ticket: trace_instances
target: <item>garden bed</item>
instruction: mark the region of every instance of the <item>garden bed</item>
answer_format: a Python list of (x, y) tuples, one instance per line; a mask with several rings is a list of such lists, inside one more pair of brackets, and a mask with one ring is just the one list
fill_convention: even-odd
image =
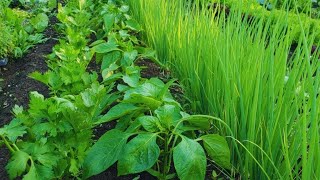
[[(46, 38), (50, 38), (45, 43), (36, 45), (30, 52), (23, 57), (19, 59), (9, 61), (9, 62), (6, 66), (0, 67), (0, 77), (4, 80), (2, 84), (2, 94), (0, 97), (1, 112), (0, 110), (0, 126), (3, 126), (11, 121), (14, 117), (12, 113), (12, 108), (17, 105), (27, 108), (29, 101), (29, 93), (32, 91), (37, 91), (49, 98), (49, 90), (44, 84), (29, 77), (29, 74), (35, 71), (38, 71), (43, 73), (48, 70), (46, 62), (46, 56), (52, 52), (52, 48), (56, 45), (57, 41), (58, 35), (53, 28), (57, 20), (53, 17), (50, 22), (50, 26), (45, 32)], [(142, 68), (141, 74), (142, 78), (146, 78), (149, 79), (156, 76), (165, 82), (169, 81), (170, 76), (170, 72), (162, 69), (160, 66), (150, 60), (144, 59), (138, 61), (136, 64)], [(100, 174), (91, 178), (95, 180), (110, 179), (128, 180), (136, 177), (140, 177), (140, 179), (146, 179), (151, 180), (155, 178), (147, 173), (143, 173), (136, 175), (131, 175), (118, 177), (116, 165), (113, 165), (111, 168)], [(0, 148), (0, 179), (9, 179), (5, 167), (7, 164), (10, 157), (9, 151), (4, 146)], [(117, 123), (112, 122), (104, 125), (94, 130), (95, 131), (96, 140), (107, 131), (113, 129)], [(173, 86), (170, 90), (176, 98), (183, 102), (183, 98), (182, 89), (177, 86)], [(92, 60), (87, 70), (99, 71), (99, 66)], [(211, 177), (209, 173), (207, 177)]]
[[(50, 27), (45, 31), (45, 36), (50, 39), (43, 44), (39, 44), (30, 50), (30, 52), (23, 57), (19, 59), (9, 61), (8, 65), (0, 67), (0, 77), (4, 80), (1, 88), (2, 90), (0, 98), (0, 126), (7, 124), (12, 120), (13, 116), (11, 110), (16, 105), (27, 107), (29, 100), (29, 92), (33, 91), (37, 91), (47, 96), (49, 92), (46, 86), (40, 82), (39, 82), (28, 77), (29, 74), (35, 71), (45, 72), (47, 69), (47, 65), (45, 62), (46, 58), (45, 56), (52, 52), (52, 47), (58, 42), (54, 39), (58, 37), (52, 26)], [(6, 172), (5, 167), (8, 161), (10, 155), (7, 149), (3, 145), (0, 149), (0, 179), (9, 179)], [(52, 18), (50, 22), (51, 26), (56, 23), (56, 19)]]

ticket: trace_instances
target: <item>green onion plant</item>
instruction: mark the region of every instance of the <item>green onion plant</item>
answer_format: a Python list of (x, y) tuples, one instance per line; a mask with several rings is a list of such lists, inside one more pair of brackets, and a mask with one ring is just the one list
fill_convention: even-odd
[(230, 173), (233, 177), (240, 176), (245, 179), (316, 179), (320, 177), (320, 136), (320, 103), (319, 88), (320, 83), (319, 54), (316, 50), (312, 55), (311, 50), (312, 45), (317, 44), (314, 40), (316, 32), (309, 32), (300, 20), (301, 35), (295, 51), (291, 48), (293, 37), (291, 31), (282, 22), (287, 16), (279, 17), (279, 22), (271, 21), (267, 18), (256, 18), (232, 9), (227, 14), (222, 7), (215, 8), (205, 4), (199, 5), (199, 0), (193, 2), (182, 0), (171, 1), (161, 0), (130, 0), (133, 14), (140, 22), (145, 30), (144, 37), (149, 44), (157, 50), (159, 58), (165, 64), (170, 67), (174, 75), (180, 79), (186, 93), (193, 105), (193, 111), (209, 114), (222, 119), (230, 127), (231, 131), (217, 122), (215, 131), (223, 131), (228, 138), (231, 149), (233, 169)]

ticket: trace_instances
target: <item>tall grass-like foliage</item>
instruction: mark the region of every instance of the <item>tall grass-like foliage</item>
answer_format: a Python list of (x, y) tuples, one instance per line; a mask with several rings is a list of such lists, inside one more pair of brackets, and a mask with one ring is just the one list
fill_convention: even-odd
[(316, 179), (320, 177), (320, 140), (319, 136), (320, 112), (320, 100), (319, 91), (320, 75), (318, 55), (310, 55), (311, 45), (315, 43), (312, 35), (307, 37), (303, 34), (309, 34), (308, 29), (304, 29), (297, 47), (292, 56), (288, 57), (292, 38), (286, 27), (279, 23), (272, 23), (267, 19), (249, 20), (240, 13), (232, 10), (228, 17), (213, 10), (207, 10), (206, 6), (194, 6), (185, 1), (147, 0), (131, 0), (132, 12), (144, 27), (146, 40), (158, 51), (159, 58), (165, 62), (182, 81), (187, 94), (194, 104), (195, 110), (201, 113), (206, 113), (223, 119), (229, 128), (217, 123), (216, 128), (223, 131), (228, 138), (232, 151), (233, 176), (239, 172), (244, 179)]

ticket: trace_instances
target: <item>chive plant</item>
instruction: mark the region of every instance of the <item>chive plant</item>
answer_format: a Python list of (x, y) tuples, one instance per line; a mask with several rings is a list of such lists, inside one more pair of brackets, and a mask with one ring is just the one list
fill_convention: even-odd
[[(319, 155), (320, 149), (319, 126), (320, 122), (319, 69), (318, 53), (310, 54), (311, 44), (318, 44), (314, 40), (315, 32), (310, 32), (301, 25), (302, 32), (296, 49), (290, 53), (290, 49), (293, 37), (290, 29), (281, 23), (274, 22), (266, 18), (260, 19), (255, 19), (232, 9), (228, 16), (220, 9), (198, 7), (197, 2), (184, 1), (146, 0), (131, 0), (132, 12), (144, 27), (146, 41), (157, 50), (159, 58), (166, 64), (181, 81), (193, 105), (193, 110), (199, 113), (206, 113), (222, 119), (231, 128), (231, 132), (218, 123), (216, 125), (216, 130), (223, 131), (228, 138), (232, 153), (233, 172), (234, 177), (238, 172), (245, 179), (315, 179), (320, 177), (320, 160)], [(288, 17), (278, 17), (283, 20)]]

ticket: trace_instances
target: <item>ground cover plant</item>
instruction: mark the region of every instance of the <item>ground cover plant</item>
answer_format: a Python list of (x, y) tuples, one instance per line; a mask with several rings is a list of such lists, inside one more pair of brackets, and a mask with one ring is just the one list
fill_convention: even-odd
[[(157, 78), (148, 80), (140, 77), (140, 67), (133, 64), (137, 59), (146, 58), (158, 62), (154, 51), (147, 47), (135, 36), (142, 30), (139, 24), (128, 14), (129, 6), (122, 1), (75, 1), (69, 0), (65, 6), (59, 4), (57, 16), (61, 23), (57, 28), (62, 35), (52, 54), (48, 56), (48, 61), (49, 70), (44, 73), (34, 72), (29, 76), (47, 85), (50, 91), (50, 96), (46, 98), (38, 92), (30, 92), (30, 102), (27, 109), (17, 106), (13, 110), (15, 117), (9, 124), (0, 129), (1, 142), (11, 151), (11, 159), (6, 167), (11, 178), (40, 179), (87, 178), (101, 172), (117, 161), (119, 175), (131, 174), (146, 171), (160, 179), (170, 179), (177, 176), (182, 179), (195, 178), (205, 178), (207, 160), (205, 150), (211, 159), (221, 166), (230, 169), (230, 154), (226, 140), (220, 135), (206, 133), (211, 127), (212, 121), (222, 121), (211, 116), (191, 115), (183, 112), (180, 104), (174, 100), (168, 89), (176, 80), (165, 83)], [(117, 120), (116, 128), (107, 132), (95, 144), (93, 140), (93, 129), (105, 123)], [(88, 66), (93, 57), (101, 64), (101, 72), (87, 71)], [(89, 43), (92, 35), (96, 37), (96, 41)], [(127, 152), (122, 156), (118, 156), (122, 151)], [(190, 163), (184, 163), (186, 157)], [(172, 171), (173, 163), (176, 171)], [(132, 153), (139, 156), (131, 157)], [(192, 169), (197, 169), (197, 171), (187, 171)]]
[[(252, 18), (247, 19), (241, 8), (251, 8), (239, 6), (230, 11), (227, 18), (224, 13), (217, 14), (218, 9), (211, 9), (190, 5), (190, 1), (176, 1), (172, 2), (160, 0), (147, 1), (131, 1), (132, 12), (145, 29), (145, 39), (156, 49), (161, 60), (165, 60), (163, 63), (171, 67), (184, 86), (194, 106), (195, 111), (221, 118), (230, 127), (231, 132), (219, 123), (215, 124), (217, 129), (224, 131), (231, 149), (233, 169), (230, 176), (235, 177), (238, 171), (243, 179), (317, 179), (320, 175), (318, 169), (320, 161), (319, 156), (319, 124), (320, 116), (319, 102), (319, 68), (318, 53), (311, 54), (311, 45), (319, 42), (315, 39), (317, 32), (303, 26), (303, 18), (297, 17), (299, 32), (298, 37), (288, 33), (286, 23), (281, 23), (288, 19)], [(298, 47), (289, 58), (290, 47), (293, 39), (297, 39)]]

